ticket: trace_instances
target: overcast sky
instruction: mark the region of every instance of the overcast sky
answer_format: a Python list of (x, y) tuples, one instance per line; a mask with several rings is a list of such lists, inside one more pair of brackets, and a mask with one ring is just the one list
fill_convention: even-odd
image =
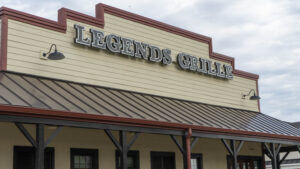
[(62, 1), (46, 0), (1, 0), (0, 5), (23, 11), (57, 21), (57, 10), (64, 7), (94, 16), (95, 4), (100, 2), (157, 20), (201, 34), (212, 37), (214, 51), (220, 53), (230, 56), (235, 57), (236, 64), (236, 68), (242, 70), (252, 72), (260, 75), (259, 83), (259, 87), (261, 99), (261, 112), (283, 120), (293, 122), (300, 121), (300, 23), (300, 1), (294, 0), (189, 0), (119, 0), (104, 0), (100, 1), (90, 0), (66, 0)]

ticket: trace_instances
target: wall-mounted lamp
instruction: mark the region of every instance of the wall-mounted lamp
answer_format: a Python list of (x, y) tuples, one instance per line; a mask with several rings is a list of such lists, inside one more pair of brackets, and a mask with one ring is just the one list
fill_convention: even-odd
[[(50, 47), (49, 52), (47, 53), (43, 53), (43, 55), (42, 59), (56, 60), (60, 60), (65, 58), (64, 54), (60, 52), (57, 51), (57, 49), (56, 44), (52, 44)], [(54, 45), (55, 49), (54, 52), (50, 53)]]
[(261, 97), (257, 96), (254, 89), (251, 89), (247, 95), (243, 95), (242, 94), (242, 99), (245, 99), (246, 96), (249, 96), (252, 91), (253, 91), (253, 95), (249, 97), (251, 98), (248, 99), (253, 100), (259, 100), (260, 98)]

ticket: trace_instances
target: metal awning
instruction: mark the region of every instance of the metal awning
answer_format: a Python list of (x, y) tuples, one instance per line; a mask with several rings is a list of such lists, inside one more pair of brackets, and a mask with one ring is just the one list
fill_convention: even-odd
[(93, 117), (110, 117), (132, 119), (183, 125), (186, 125), (205, 128), (224, 133), (230, 133), (230, 131), (236, 131), (240, 133), (255, 133), (263, 137), (269, 134), (280, 137), (285, 136), (290, 137), (294, 140), (300, 141), (300, 130), (287, 123), (258, 112), (231, 108), (171, 98), (134, 92), (89, 85), (48, 78), (9, 72), (0, 72), (0, 105), (14, 106), (28, 108), (37, 108), (43, 110), (48, 110), (68, 112), (79, 113), (83, 116), (93, 115)]

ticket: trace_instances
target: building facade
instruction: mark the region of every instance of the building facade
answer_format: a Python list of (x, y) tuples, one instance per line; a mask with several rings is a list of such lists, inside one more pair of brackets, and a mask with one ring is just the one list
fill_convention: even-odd
[(230, 169), (264, 169), (264, 154), (270, 157), (273, 169), (280, 168), (280, 151), (286, 149), (297, 149), (300, 141), (300, 131), (291, 125), (261, 113), (258, 93), (258, 75), (235, 69), (234, 58), (213, 52), (211, 38), (191, 32), (103, 4), (97, 4), (95, 17), (64, 8), (58, 10), (58, 22), (3, 7), (0, 11), (1, 52), (0, 59), (0, 128), (1, 132), (0, 141), (0, 169), (27, 169), (31, 168), (42, 169), (128, 169)]

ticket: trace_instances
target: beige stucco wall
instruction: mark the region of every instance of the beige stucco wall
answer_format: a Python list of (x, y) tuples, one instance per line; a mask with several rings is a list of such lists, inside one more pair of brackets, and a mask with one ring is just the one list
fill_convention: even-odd
[[(67, 21), (67, 33), (61, 33), (8, 19), (8, 53), (7, 70), (63, 79), (85, 83), (135, 91), (189, 100), (218, 105), (258, 111), (257, 101), (251, 101), (248, 99), (241, 99), (242, 93), (247, 93), (251, 89), (256, 89), (256, 81), (235, 76), (233, 80), (224, 80), (186, 71), (180, 69), (176, 63), (167, 66), (151, 63), (142, 59), (135, 59), (119, 54), (112, 54), (107, 51), (94, 49), (74, 44), (75, 31), (73, 26), (75, 23), (86, 26), (86, 35), (88, 35), (88, 29), (92, 27), (96, 29), (102, 29), (85, 24), (70, 20)], [(209, 49), (207, 44), (203, 43), (173, 34), (111, 15), (105, 13), (105, 26), (104, 30), (105, 34), (113, 33), (121, 36), (151, 44), (162, 48), (167, 48), (172, 50), (173, 62), (176, 62), (176, 55), (181, 52), (185, 52), (198, 57), (209, 58), (208, 53)], [(41, 51), (48, 51), (51, 43), (57, 44), (58, 50), (65, 53), (66, 59), (58, 61), (40, 60)]]
[[(49, 146), (55, 148), (55, 169), (70, 169), (70, 148), (93, 148), (99, 150), (99, 169), (115, 169), (115, 148), (103, 131), (103, 130), (82, 129), (76, 128), (64, 128), (58, 136), (53, 140)], [(176, 152), (176, 169), (182, 169), (182, 158), (181, 154), (169, 136), (165, 135), (141, 134), (133, 146), (131, 150), (138, 150), (140, 154), (140, 169), (150, 169), (150, 151), (159, 151)], [(0, 169), (13, 169), (13, 145), (29, 145), (29, 143), (13, 123), (0, 123)], [(200, 138), (192, 152), (195, 153), (203, 153), (203, 159), (204, 169), (227, 169), (227, 163), (226, 159), (227, 151), (219, 139), (210, 139)], [(250, 142), (246, 142), (241, 151), (241, 155), (261, 156), (261, 147), (259, 143)], [(46, 127), (46, 138), (55, 129)], [(34, 127), (30, 125), (25, 126), (30, 130), (34, 137)]]

